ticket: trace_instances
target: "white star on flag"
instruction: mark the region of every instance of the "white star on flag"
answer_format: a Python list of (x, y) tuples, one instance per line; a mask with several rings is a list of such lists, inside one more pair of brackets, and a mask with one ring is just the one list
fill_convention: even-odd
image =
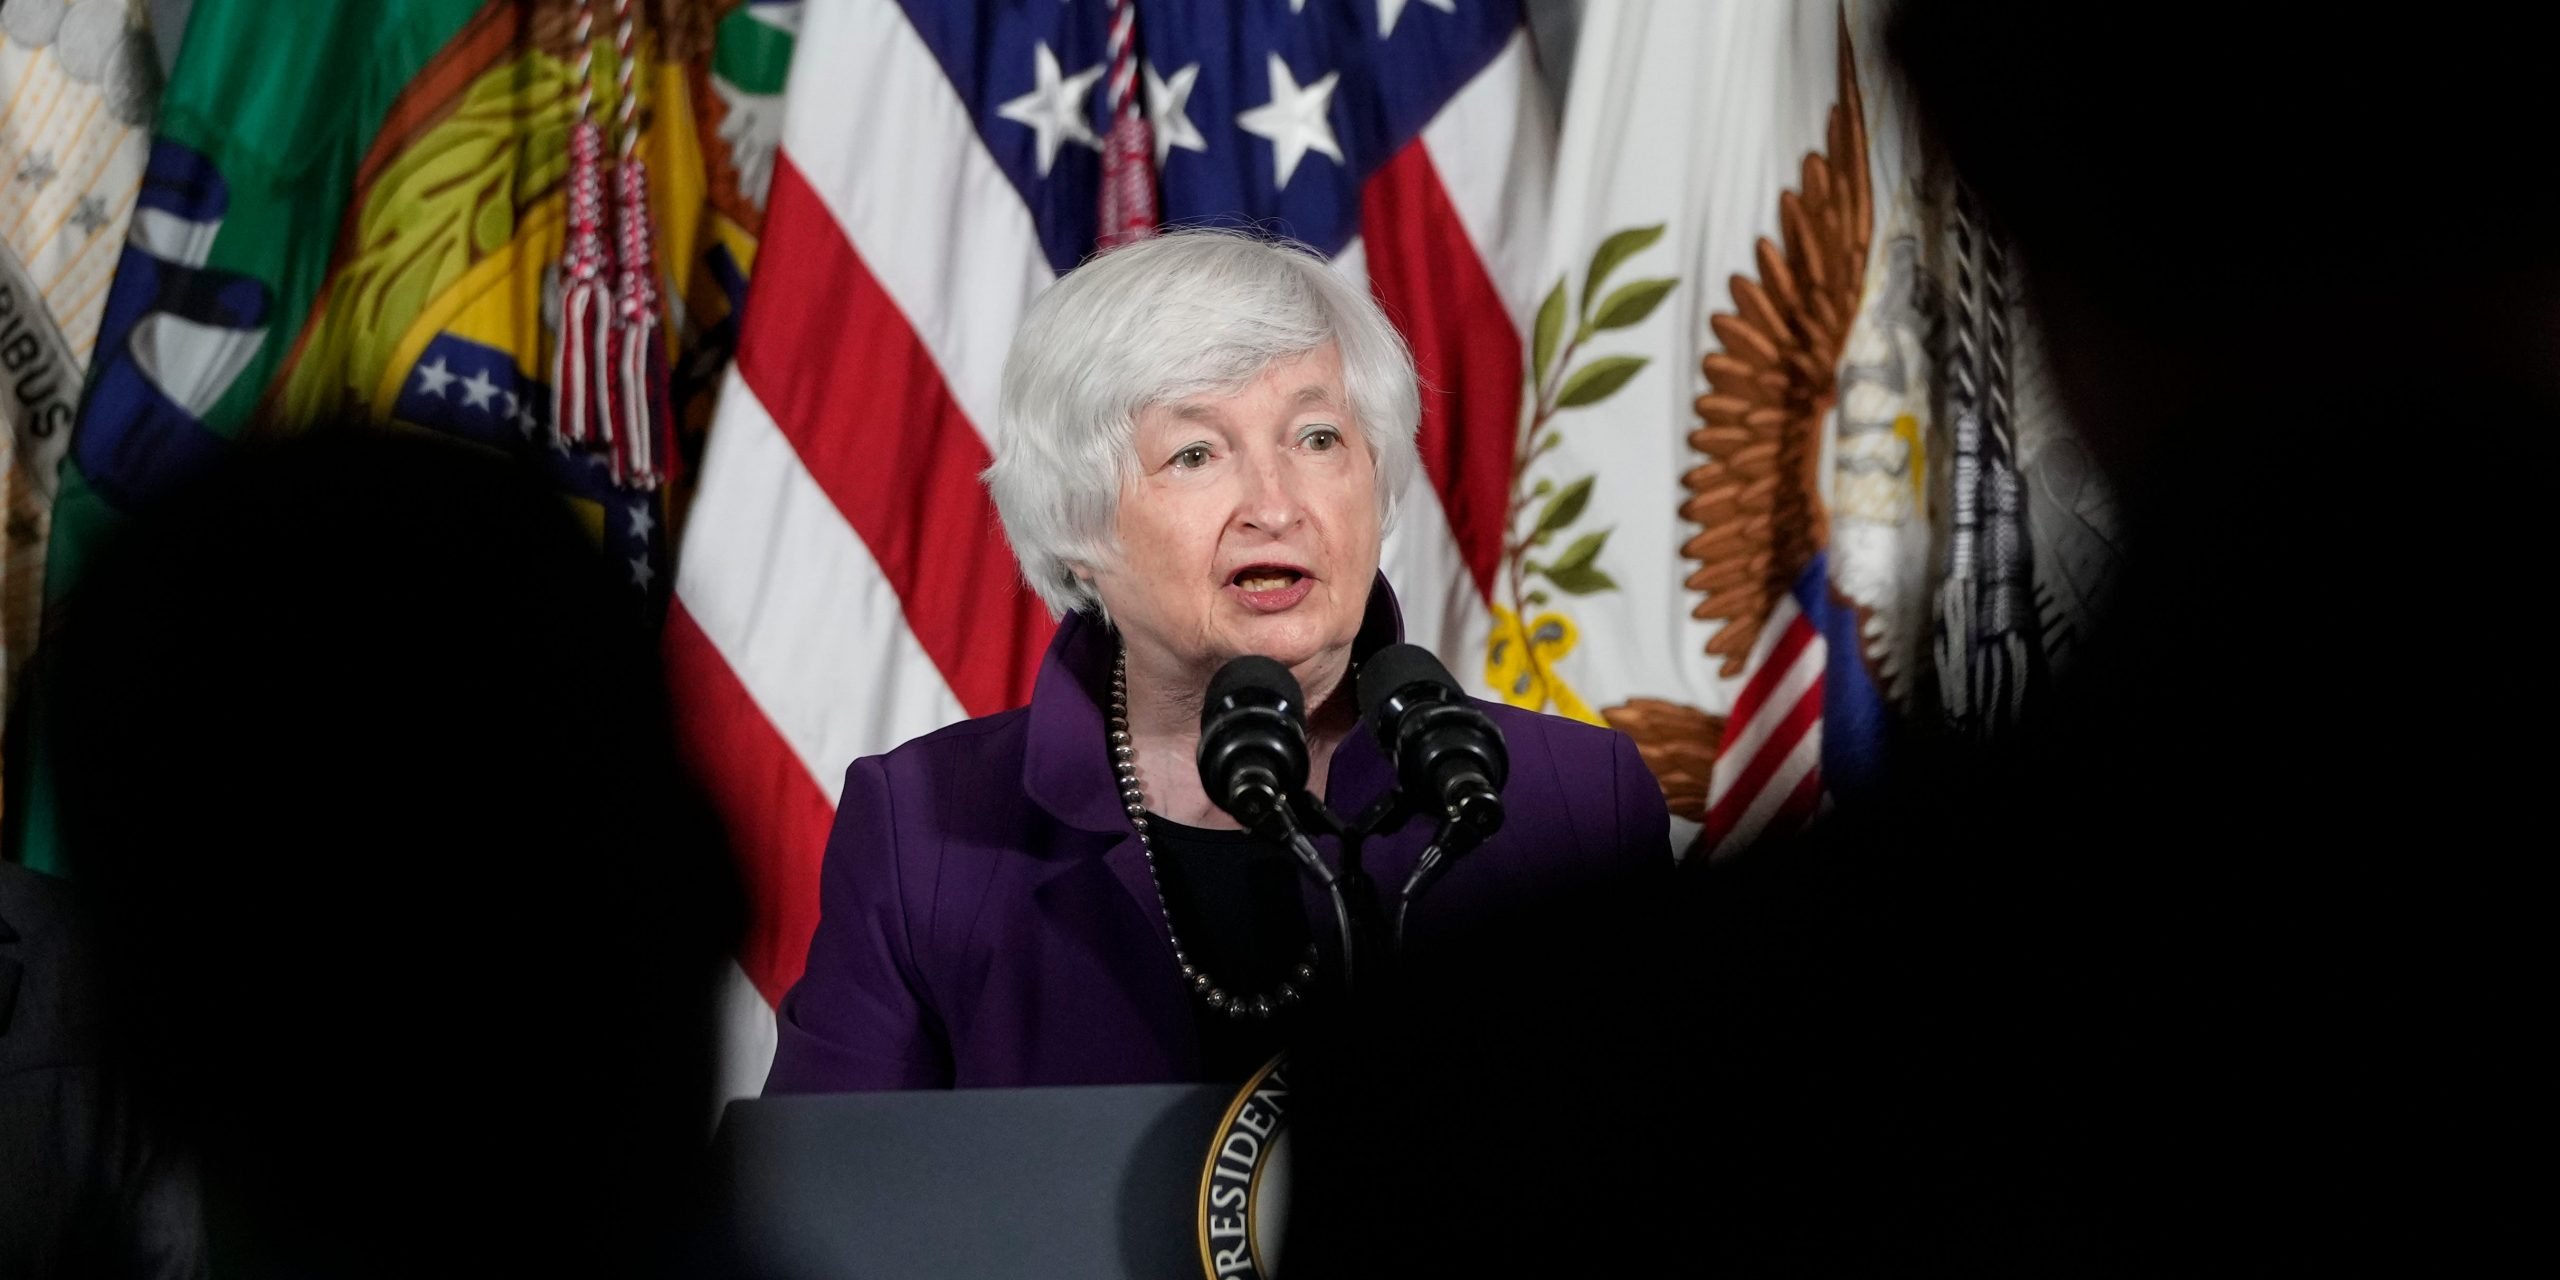
[(446, 388), (456, 380), (456, 375), (451, 373), (445, 359), (440, 356), (432, 364), (419, 366), (417, 371), (421, 380), (420, 393), (447, 399)]
[(497, 385), (485, 370), (476, 371), (472, 378), (464, 380), (462, 385), (466, 393), (464, 408), (489, 409), (499, 389)]
[(655, 572), (648, 563), (645, 555), (631, 557), (629, 562), (632, 584), (644, 590), (648, 588), (654, 580)]
[(1339, 79), (1339, 72), (1330, 72), (1311, 84), (1301, 88), (1278, 53), (1268, 54), (1271, 101), (1237, 116), (1239, 127), (1271, 141), (1275, 152), (1276, 186), (1285, 190), (1304, 155), (1312, 149), (1339, 164), (1345, 162), (1327, 118), (1331, 96)]
[(1195, 62), (1176, 71), (1170, 79), (1161, 78), (1151, 63), (1144, 66), (1146, 101), (1154, 138), (1157, 166), (1161, 168), (1173, 146), (1205, 153), (1205, 140), (1187, 116), (1187, 101), (1195, 85), (1201, 65)]
[(630, 532), (634, 538), (645, 540), (654, 527), (654, 522), (648, 510), (646, 502), (634, 504), (629, 510)]
[(104, 198), (95, 194), (81, 198), (70, 220), (72, 224), (80, 228), (84, 236), (95, 236), (111, 219), (107, 212)]
[(1088, 123), (1085, 99), (1106, 68), (1099, 63), (1072, 76), (1063, 76), (1055, 54), (1043, 40), (1035, 49), (1035, 87), (1030, 93), (1001, 105), (998, 112), (1001, 117), (1030, 127), (1035, 131), (1039, 175), (1048, 176), (1061, 143), (1069, 140), (1098, 150), (1099, 143)]
[[(1380, 32), (1382, 37), (1391, 36), (1404, 11), (1411, 0), (1379, 0)], [(1421, 0), (1421, 2), (1445, 13), (1455, 13), (1455, 0)]]

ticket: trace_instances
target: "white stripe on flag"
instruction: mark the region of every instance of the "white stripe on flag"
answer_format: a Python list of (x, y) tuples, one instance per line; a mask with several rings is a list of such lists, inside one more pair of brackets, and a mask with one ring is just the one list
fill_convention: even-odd
[[(1417, 472), (1400, 500), (1394, 528), (1388, 529), (1379, 564), (1397, 593), (1408, 641), (1432, 650), (1451, 662), (1452, 670), (1464, 680), (1470, 665), (1460, 661), (1471, 634), (1478, 653), (1487, 624), (1481, 599), (1476, 595), (1430, 478)], [(1369, 288), (1365, 239), (1354, 235), (1330, 261), (1336, 271), (1366, 292)]]
[(1517, 326), (1527, 335), (1541, 294), (1539, 259), (1544, 250), (1547, 197), (1556, 144), (1553, 114), (1524, 29), (1426, 125), (1421, 138), (1455, 210)]
[(1338, 273), (1366, 293), (1370, 287), (1364, 237), (1355, 235), (1331, 258), (1331, 264)]
[[(1721, 746), (1712, 770), (1707, 803), (1710, 809), (1721, 802), (1738, 777), (1771, 744), (1771, 736), (1805, 694), (1822, 678), (1827, 652), (1823, 638), (1816, 632), (1758, 707), (1751, 720), (1729, 736)], [(1758, 673), (1802, 614), (1791, 594), (1782, 596), (1763, 627), (1746, 671)], [(1791, 743), (1774, 743), (1779, 751), (1789, 750)]]
[[(1537, 258), (1543, 247), (1543, 202), (1555, 144), (1550, 109), (1523, 29), (1423, 128), (1421, 139), (1445, 193), (1520, 334), (1527, 334), (1536, 302)], [(1436, 652), (1463, 682), (1485, 693), (1482, 657), (1492, 621), (1450, 530), (1447, 516), (1430, 478), (1418, 475), (1403, 499), (1396, 528), (1390, 531), (1380, 562), (1398, 591), (1409, 641)], [(1356, 239), (1345, 254), (1357, 252), (1365, 280), (1366, 246)]]
[(1398, 594), (1407, 640), (1439, 655), (1461, 682), (1483, 690), (1481, 658), (1491, 619), (1463, 560), (1432, 480), (1417, 471), (1401, 500), (1395, 527), (1388, 532), (1379, 563)]
[(834, 803), (850, 762), (966, 716), (905, 624), (898, 600), (866, 545), (814, 479), (741, 376), (733, 369), (725, 381), (717, 423), (710, 434), (699, 495), (689, 519), (676, 590), (686, 607), (762, 713)]
[[(848, 0), (809, 8), (795, 58), (798, 66), (835, 72), (793, 78), (782, 145), (933, 357), (954, 400), (993, 450), (996, 400), (1002, 365), (1023, 309), (1053, 279), (1028, 208), (988, 153), (947, 75), (894, 0)], [(790, 264), (758, 264), (787, 271)]]
[[(1407, 641), (1434, 651), (1465, 682), (1476, 665), (1468, 656), (1481, 653), (1491, 623), (1450, 530), (1446, 514), (1429, 476), (1416, 472), (1399, 503), (1395, 526), (1387, 531), (1379, 565), (1397, 592)], [(1331, 259), (1334, 269), (1366, 291), (1369, 287), (1365, 239), (1356, 235)]]
[(1727, 836), (1711, 854), (1749, 847), (1807, 774), (1819, 768), (1823, 733), (1822, 721), (1817, 719), (1806, 727), (1767, 782), (1752, 799)]
[[(716, 1069), (717, 1101), (759, 1096), (776, 1050), (778, 1034), (777, 1016), (734, 958), (728, 965), (717, 1000), (719, 1043)], [(716, 1128), (718, 1117), (716, 1110), (711, 1120)]]

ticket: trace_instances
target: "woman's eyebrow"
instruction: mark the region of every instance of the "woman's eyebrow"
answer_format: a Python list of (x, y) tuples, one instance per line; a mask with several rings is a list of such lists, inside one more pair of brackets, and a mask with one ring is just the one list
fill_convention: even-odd
[[(1208, 424), (1213, 424), (1222, 420), (1224, 415), (1214, 403), (1198, 401), (1182, 401), (1163, 406), (1168, 416), (1179, 421)], [(1339, 408), (1330, 388), (1320, 384), (1307, 384), (1290, 397), (1290, 406), (1293, 410), (1311, 407)]]

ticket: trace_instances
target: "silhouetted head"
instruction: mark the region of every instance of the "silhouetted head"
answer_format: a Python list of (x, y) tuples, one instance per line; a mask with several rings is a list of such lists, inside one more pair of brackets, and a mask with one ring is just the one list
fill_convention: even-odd
[(50, 717), (67, 863), (101, 905), (124, 1064), (154, 1115), (201, 1149), (212, 1221), (257, 1257), (387, 1271), (602, 1258), (657, 1229), (708, 1129), (713, 995), (739, 911), (716, 835), (674, 766), (646, 627), (564, 499), (496, 455), (430, 437), (347, 427), (237, 452), (212, 474), (131, 522), (89, 566), (58, 618)]

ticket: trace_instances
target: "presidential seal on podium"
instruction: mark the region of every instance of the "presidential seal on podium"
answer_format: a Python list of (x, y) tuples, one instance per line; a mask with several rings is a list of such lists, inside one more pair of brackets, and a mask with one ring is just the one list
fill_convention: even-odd
[(1285, 1054), (1275, 1057), (1245, 1083), (1217, 1126), (1201, 1180), (1198, 1211), (1200, 1259), (1209, 1280), (1268, 1280), (1276, 1275), (1287, 1204), (1289, 1092)]

